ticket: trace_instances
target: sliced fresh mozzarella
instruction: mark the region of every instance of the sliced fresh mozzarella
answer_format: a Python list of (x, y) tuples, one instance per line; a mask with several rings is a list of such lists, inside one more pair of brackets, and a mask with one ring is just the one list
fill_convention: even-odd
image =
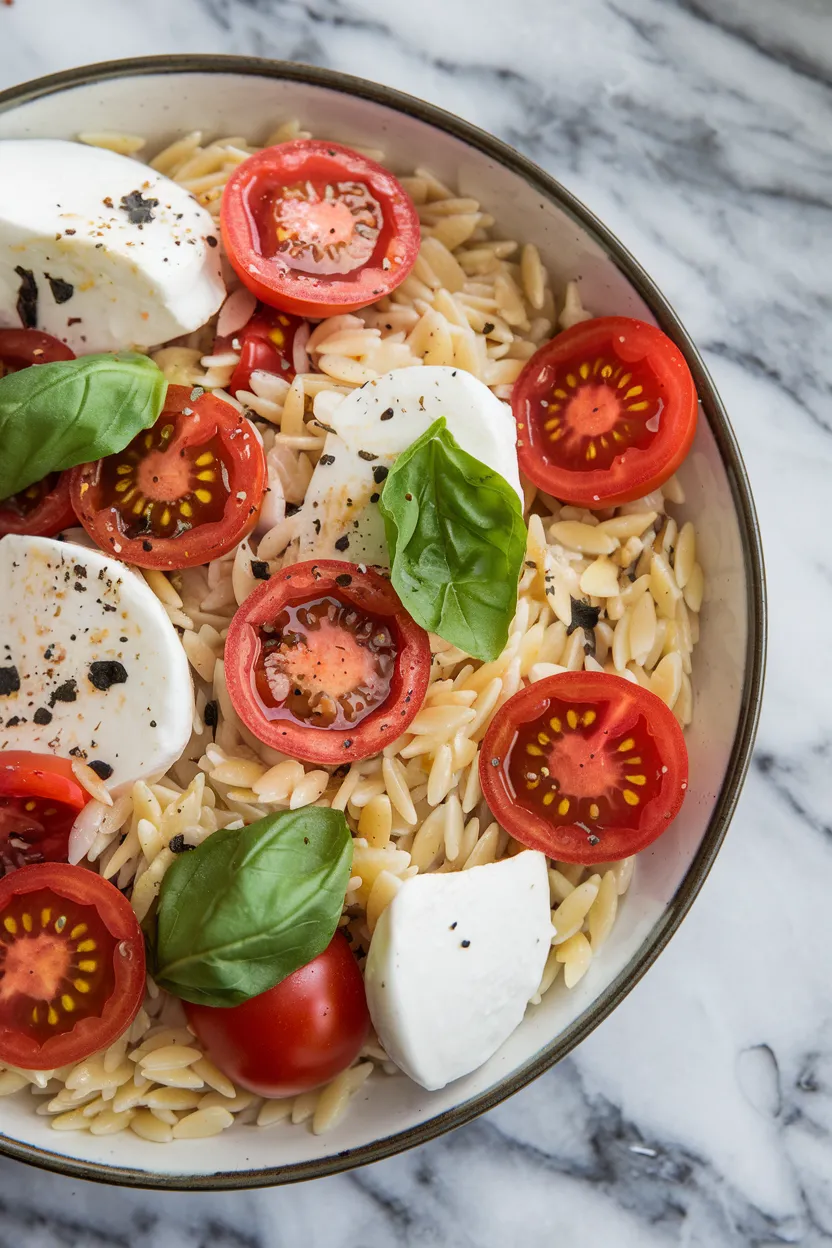
[(377, 504), (388, 467), (380, 461), (370, 463), (334, 434), (327, 434), (323, 453), (312, 475), (298, 519), (299, 546), (298, 559), (331, 558), (373, 565), (386, 565), (388, 560), (383, 521)]
[(138, 778), (161, 776), (183, 751), (190, 737), (193, 714), (193, 693), (187, 660), (174, 628), (157, 598), (141, 576), (99, 551), (46, 538), (8, 535), (0, 540), (0, 583), (4, 588), (0, 616), (0, 748), (49, 752), (104, 764), (108, 788), (119, 789)]
[(515, 442), (516, 428), (510, 409), (471, 373), (446, 367), (425, 366), (397, 369), (355, 390), (334, 407), (327, 419), (338, 435), (328, 434), (323, 456), (314, 470), (299, 521), (300, 540), (298, 558), (339, 557), (336, 542), (348, 539), (348, 553), (340, 557), (377, 564), (386, 564), (388, 559), (384, 528), (377, 504), (385, 475), (397, 457), (443, 415), (450, 433), (464, 450), (502, 475), (516, 491), (522, 503)]
[(37, 327), (64, 341), (78, 354), (152, 346), (201, 327), (221, 305), (226, 290), (221, 276), (218, 229), (211, 217), (186, 190), (143, 164), (109, 151), (71, 142), (52, 140), (0, 140), (0, 325)]
[(365, 981), (369, 1010), (378, 1036), (393, 1061), (421, 1086), (433, 1091), (479, 1067), (490, 1058), (520, 1024), (528, 1002), (539, 985), (553, 936), (546, 861), (542, 852), (524, 851), (512, 858), (457, 873), (419, 875), (406, 881), (377, 923), (366, 964)]

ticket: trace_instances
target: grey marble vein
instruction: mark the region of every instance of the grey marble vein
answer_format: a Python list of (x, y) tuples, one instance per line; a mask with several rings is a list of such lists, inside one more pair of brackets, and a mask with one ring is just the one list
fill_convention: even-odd
[(772, 637), (768, 692), (758, 751), (730, 836), (691, 915), (646, 979), (571, 1059), (480, 1121), (413, 1153), (355, 1173), (287, 1190), (198, 1196), (111, 1191), (0, 1162), (0, 1248), (250, 1248), (434, 1246), (438, 1248), (734, 1248), (832, 1244), (832, 766), (832, 555), (827, 541), (832, 442), (832, 10), (830, 0), (528, 0), (307, 0), (72, 0), (18, 0), (0, 8), (0, 86), (85, 61), (157, 52), (222, 51), (292, 58), (373, 77), (430, 99), (499, 134), (550, 170), (611, 226), (662, 286), (695, 336), (732, 415), (754, 484), (768, 560)]

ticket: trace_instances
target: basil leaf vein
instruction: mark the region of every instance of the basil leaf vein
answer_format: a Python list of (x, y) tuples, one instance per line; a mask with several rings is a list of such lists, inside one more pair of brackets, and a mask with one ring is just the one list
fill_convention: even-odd
[(268, 990), (319, 955), (329, 944), (341, 914), (352, 861), (352, 840), (343, 812), (312, 807), (265, 817), (243, 830), (217, 830), (195, 850), (179, 857), (165, 875), (160, 894), (154, 951), (155, 977), (160, 986), (183, 999), (200, 1004), (229, 1007)]
[(153, 425), (163, 409), (168, 384), (158, 367), (147, 356), (131, 353), (90, 355), (71, 360), (37, 365), (0, 378), (0, 500), (55, 472), (98, 459), (124, 449), (138, 432)]
[(496, 658), (504, 647), (517, 602), (517, 586), (526, 548), (526, 531), (517, 494), (502, 476), (461, 449), (449, 432), (444, 417), (438, 420), (397, 459), (387, 478), (379, 504), (384, 521), (391, 564), (391, 581), (405, 607), (419, 624), (481, 661)]

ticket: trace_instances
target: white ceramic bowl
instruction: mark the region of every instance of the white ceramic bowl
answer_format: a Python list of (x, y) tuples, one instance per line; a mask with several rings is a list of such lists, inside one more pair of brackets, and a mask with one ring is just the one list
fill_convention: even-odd
[(251, 1186), (313, 1177), (384, 1157), (460, 1125), (519, 1089), (568, 1052), (614, 1008), (662, 950), (695, 898), (725, 834), (748, 764), (761, 697), (765, 642), (763, 565), (752, 499), (737, 445), (719, 397), (689, 337), (655, 285), (615, 238), (558, 183), (511, 149), (477, 129), (423, 102), (352, 77), (302, 66), (229, 57), (180, 56), (102, 64), (46, 78), (0, 94), (0, 137), (73, 137), (83, 131), (122, 130), (146, 135), (154, 149), (191, 130), (262, 138), (281, 120), (297, 116), (314, 134), (349, 144), (381, 147), (399, 173), (427, 164), (443, 180), (483, 202), (507, 236), (536, 243), (556, 283), (578, 277), (583, 303), (596, 314), (633, 315), (658, 324), (682, 349), (695, 376), (704, 411), (694, 446), (680, 474), (687, 494), (686, 513), (696, 521), (701, 562), (706, 569), (708, 590), (694, 672), (695, 715), (687, 735), (691, 782), (684, 808), (670, 830), (644, 854), (605, 951), (575, 990), (550, 992), (487, 1066), (437, 1093), (427, 1093), (403, 1077), (372, 1079), (357, 1096), (346, 1119), (330, 1134), (315, 1137), (306, 1127), (236, 1128), (216, 1138), (157, 1146), (127, 1132), (112, 1137), (57, 1133), (34, 1112), (29, 1094), (3, 1100), (0, 1152), (75, 1176), (127, 1184), (193, 1188)]

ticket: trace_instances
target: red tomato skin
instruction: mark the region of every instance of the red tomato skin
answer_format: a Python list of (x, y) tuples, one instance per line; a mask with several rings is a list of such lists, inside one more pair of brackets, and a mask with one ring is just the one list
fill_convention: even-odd
[[(233, 349), (232, 342), (237, 341), (240, 345), (240, 359), (229, 381), (227, 389), (234, 396), (238, 390), (251, 391), (251, 375), (256, 369), (273, 373), (291, 383), (295, 376), (292, 347), (296, 333), (305, 322), (290, 314), (271, 308), (260, 308), (239, 332), (217, 340), (214, 348), (215, 352)], [(279, 347), (268, 335), (277, 327), (282, 328), (286, 336), (285, 346)], [(284, 325), (275, 324), (281, 316), (288, 324)]]
[[(616, 506), (639, 498), (659, 487), (679, 468), (691, 447), (696, 432), (698, 399), (693, 378), (682, 353), (662, 331), (644, 322), (629, 317), (605, 317), (583, 322), (561, 333), (543, 345), (527, 363), (513, 387), (512, 408), (518, 428), (518, 460), (522, 473), (541, 489), (566, 503), (591, 508)], [(673, 408), (647, 449), (628, 447), (607, 470), (579, 471), (545, 462), (535, 440), (533, 414), (541, 377), (577, 354), (598, 352), (606, 346), (625, 364), (647, 359)]]
[(0, 501), (0, 537), (11, 534), (51, 537), (63, 530), (76, 524), (77, 520), (72, 506), (70, 486), (70, 472), (62, 472), (55, 486), (33, 510), (26, 515), (19, 514)]
[[(357, 310), (392, 292), (409, 274), (417, 258), (420, 241), (419, 217), (411, 200), (394, 176), (380, 165), (341, 145), (309, 140), (297, 140), (260, 151), (238, 166), (225, 186), (221, 208), (221, 229), (227, 256), (241, 280), (262, 302), (301, 316), (319, 318)], [(322, 177), (336, 181), (353, 179), (366, 184), (382, 207), (385, 224), (371, 263), (340, 281), (298, 272), (271, 257), (264, 257), (258, 248), (253, 203), (267, 185), (298, 183), (308, 177)], [(382, 259), (390, 260), (389, 268), (383, 268)]]
[(3, 1023), (0, 1002), (0, 1061), (25, 1069), (48, 1070), (79, 1061), (108, 1046), (130, 1025), (141, 1007), (146, 987), (146, 960), (143, 934), (129, 902), (115, 886), (94, 871), (62, 863), (42, 863), (23, 867), (0, 880), (0, 915), (14, 897), (47, 889), (61, 897), (87, 905), (94, 905), (115, 943), (112, 954), (115, 973), (115, 988), (100, 1017), (80, 1017), (72, 1031), (51, 1038), (42, 1045)]
[(210, 1059), (239, 1086), (264, 1097), (289, 1097), (309, 1091), (331, 1080), (355, 1061), (369, 1033), (370, 1021), (362, 976), (346, 938), (337, 931), (324, 953), (268, 991), (232, 1008), (219, 1008), (184, 1002), (187, 1018)]
[[(485, 735), (480, 752), (479, 771), (482, 793), (493, 815), (509, 834), (528, 848), (539, 850), (552, 859), (588, 865), (626, 858), (648, 847), (669, 827), (681, 807), (688, 785), (688, 755), (681, 727), (672, 712), (656, 695), (621, 678), (604, 672), (565, 672), (524, 687), (499, 708)], [(607, 699), (616, 693), (627, 700), (634, 713), (644, 714), (661, 745), (661, 758), (666, 768), (652, 815), (646, 819), (644, 827), (606, 828), (595, 846), (588, 842), (587, 829), (573, 824), (555, 825), (553, 817), (545, 818), (522, 807), (514, 801), (505, 775), (505, 765), (517, 727), (534, 721), (545, 710), (550, 697), (591, 703), (594, 698)]]
[(10, 328), (0, 330), (0, 364), (6, 364), (18, 370), (36, 364), (72, 360), (76, 358), (74, 352), (57, 338), (36, 329)]
[[(370, 567), (362, 572), (357, 565), (334, 560), (300, 562), (278, 573), (248, 596), (233, 618), (226, 639), (225, 668), (228, 691), (238, 715), (258, 740), (303, 761), (331, 764), (358, 761), (377, 753), (404, 731), (422, 706), (430, 675), (431, 654), (428, 635), (404, 610), (389, 580)], [(383, 704), (350, 730), (313, 728), (287, 720), (267, 721), (253, 695), (251, 676), (259, 649), (256, 627), (273, 619), (287, 602), (299, 602), (328, 595), (388, 619), (397, 641), (398, 655), (389, 693)], [(336, 584), (336, 576), (349, 574), (352, 582), (347, 589)]]
[(0, 795), (11, 796), (34, 796), (53, 799), (80, 811), (89, 800), (89, 795), (75, 777), (70, 760), (49, 754), (42, 754), (28, 751), (6, 750), (0, 752)]
[[(169, 385), (165, 407), (157, 422), (191, 409), (185, 428), (186, 446), (190, 430), (196, 430), (198, 418), (204, 418), (206, 425), (216, 420), (217, 430), (223, 430), (229, 439), (237, 437), (240, 430), (247, 430), (245, 458), (233, 460), (229, 468), (230, 492), (222, 521), (196, 525), (189, 534), (174, 538), (153, 538), (147, 543), (140, 537), (130, 538), (121, 530), (116, 510), (110, 506), (99, 507), (101, 460), (78, 466), (70, 471), (72, 505), (80, 523), (103, 551), (140, 567), (175, 570), (208, 562), (237, 544), (252, 531), (257, 521), (266, 483), (266, 465), (262, 445), (245, 417), (229, 404), (207, 393), (192, 402), (190, 387)], [(246, 495), (242, 502), (236, 498), (238, 490)]]

